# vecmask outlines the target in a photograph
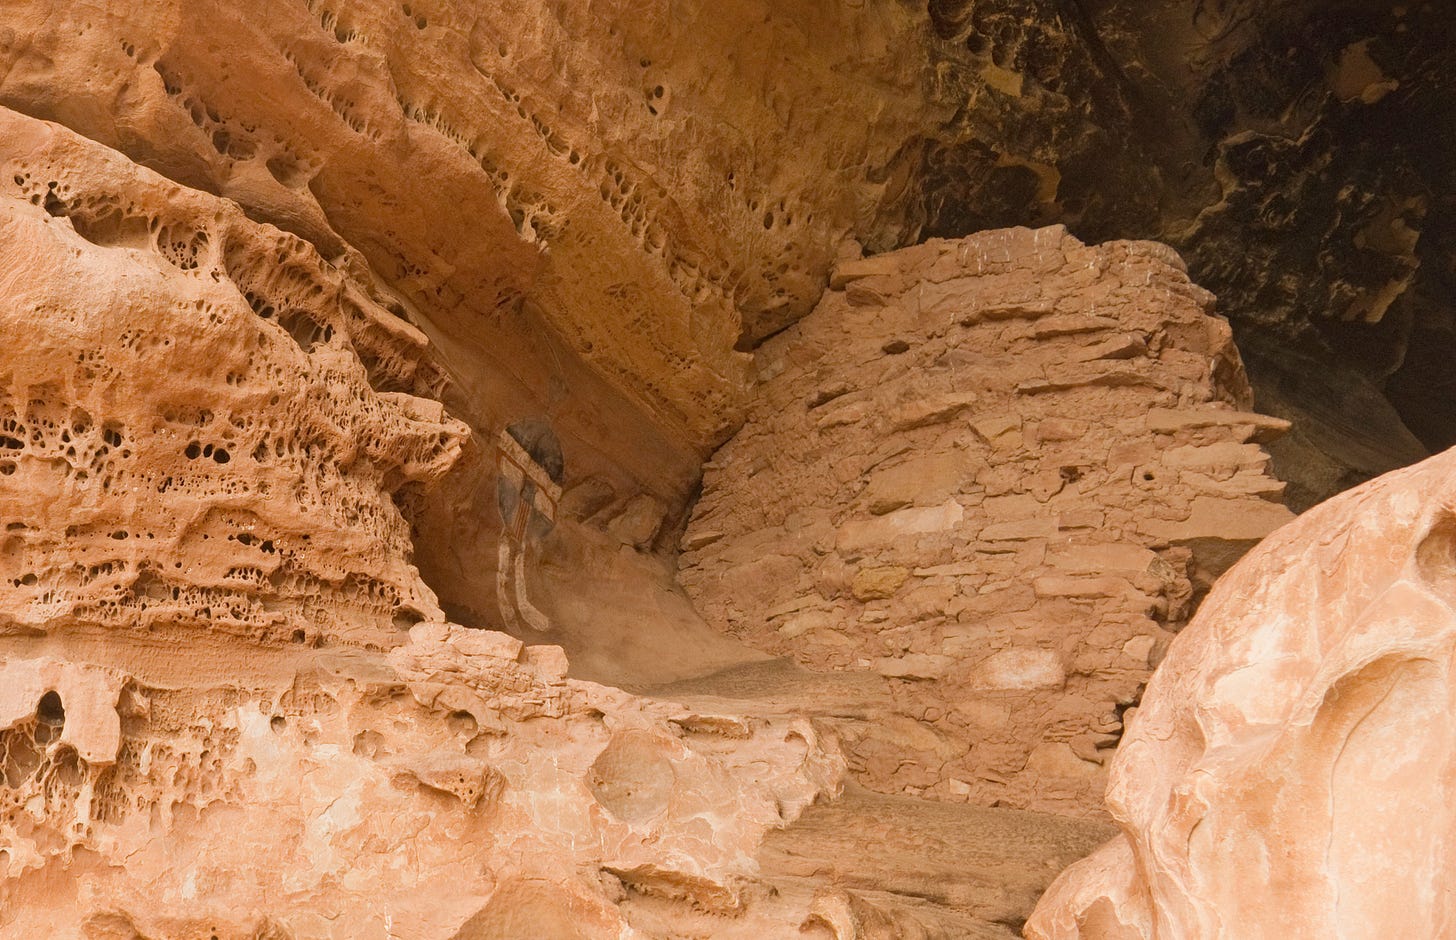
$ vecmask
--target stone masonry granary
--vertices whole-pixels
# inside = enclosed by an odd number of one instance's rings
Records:
[[[813,313],[759,348],[757,393],[744,428],[710,460],[681,556],[683,584],[711,622],[763,649],[820,669],[869,669],[893,680],[896,722],[850,731],[851,768],[871,789],[1074,813],[1098,807],[1106,776],[1100,770],[1148,676],[1232,546],[1245,547],[1290,518],[1260,442],[1283,430],[1283,422],[1249,412],[1249,390],[1225,323],[1212,315],[1213,297],[1189,283],[1175,254],[1154,243],[1124,242],[1089,248],[1057,228],[994,232],[837,264],[829,292]]]

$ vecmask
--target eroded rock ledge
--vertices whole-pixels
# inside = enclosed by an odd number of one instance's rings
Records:
[[[469,433],[434,400],[410,393],[439,381],[418,363],[426,339],[395,313],[396,300],[353,252],[328,261],[298,237],[250,220],[231,202],[173,184],[58,126],[1,112],[0,325],[8,342],[0,379],[0,866],[0,926],[7,935],[99,938],[415,937],[630,936],[635,906],[665,904],[681,920],[721,918],[746,938],[810,918],[814,889],[777,895],[755,861],[764,832],[790,823],[819,796],[837,794],[844,767],[835,742],[802,717],[693,709],[568,678],[563,650],[447,623],[412,562],[410,530],[394,500],[442,477]]]
[[[355,255],[330,264],[299,238],[247,219],[234,204],[171,183],[61,128],[1,110],[0,260],[6,302],[0,318],[8,344],[0,393],[0,513],[4,516],[5,599],[0,618],[13,632],[93,628],[118,633],[197,628],[275,645],[333,640],[382,649],[400,627],[442,614],[414,567],[409,529],[390,497],[404,487],[439,479],[458,455],[467,430],[435,401],[401,391],[431,383],[418,369],[426,337],[388,309],[393,299]]]
[[[177,678],[7,654],[1,710],[0,894],[4,929],[16,936],[186,938],[419,936],[424,937],[606,937],[629,931],[629,895],[663,899],[691,919],[697,909],[727,922],[727,936],[761,936],[809,916],[808,895],[765,903],[754,855],[765,831],[788,824],[819,795],[836,793],[843,762],[805,721],[750,719],[691,711],[568,679],[559,647],[527,647],[505,635],[444,624],[420,624],[390,657],[318,655],[290,660],[287,682],[241,669],[209,686],[177,685]],[[240,662],[259,653],[223,648]]]

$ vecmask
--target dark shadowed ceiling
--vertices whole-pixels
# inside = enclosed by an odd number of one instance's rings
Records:
[[[1449,3],[1328,2],[1313,0],[929,0],[932,92],[954,115],[905,157],[919,161],[918,182],[906,210],[925,236],[957,236],[982,228],[1063,221],[1085,240],[1153,236],[1180,248],[1196,280],[1219,295],[1221,312],[1232,318],[1263,408],[1296,419],[1296,433],[1275,450],[1297,506],[1456,442],[1456,307],[1456,230],[1451,215],[1456,191],[1456,7]]]

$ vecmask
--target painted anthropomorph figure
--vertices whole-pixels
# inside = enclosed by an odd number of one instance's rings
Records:
[[[564,461],[559,441],[548,425],[541,421],[527,420],[514,423],[499,434],[497,499],[502,525],[498,546],[497,595],[503,617],[516,626],[524,625],[538,631],[550,630],[550,623],[543,613],[529,600],[526,582],[526,557],[531,546],[538,543],[553,527],[564,474]]]

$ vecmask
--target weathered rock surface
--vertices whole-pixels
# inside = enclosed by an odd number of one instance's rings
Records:
[[[548,417],[573,454],[573,482],[597,475],[624,501],[644,491],[674,508],[691,489],[699,457],[732,430],[743,405],[744,349],[811,309],[846,232],[876,251],[992,227],[1063,222],[1087,242],[1130,237],[1168,240],[1189,259],[1195,281],[1219,294],[1243,344],[1268,348],[1248,360],[1260,397],[1311,432],[1287,438],[1277,455],[1299,507],[1456,439],[1443,365],[1453,347],[1450,197],[1456,170],[1439,143],[1455,125],[1451,20],[1438,2],[1374,7],[1359,0],[1201,3],[1196,0],[774,4],[469,3],[271,0],[247,7],[174,2],[115,5],[12,4],[0,40],[0,106],[64,124],[183,184],[234,199],[250,214],[314,243],[326,258],[352,245],[397,292],[461,390],[448,404],[487,439],[521,416]],[[456,604],[481,606],[481,584],[455,574],[451,549],[422,552]],[[1310,359],[1365,416],[1351,423],[1300,380]],[[490,485],[466,461],[448,488],[453,498]],[[468,543],[468,527],[439,541]]]
[[[814,670],[870,670],[890,680],[893,718],[846,726],[852,768],[870,789],[1073,813],[1093,810],[1101,802],[1104,755],[1120,734],[1122,709],[1131,704],[1186,615],[1195,591],[1256,540],[1289,518],[1260,442],[1285,429],[1282,421],[1248,412],[1248,389],[1225,322],[1209,314],[1214,299],[1189,282],[1173,252],[1149,243],[1115,243],[1091,249],[1055,227],[995,232],[839,263],[829,293],[814,313],[764,344],[755,356],[760,377],[746,426],[711,459],[683,545],[681,579],[709,623]]]
[[[9,643],[1,699],[0,927],[7,935],[62,937],[600,937],[634,935],[621,901],[628,894],[660,899],[671,914],[707,910],[747,936],[765,936],[785,925],[761,919],[754,901],[765,889],[754,856],[765,831],[791,821],[820,794],[834,792],[843,763],[803,720],[746,719],[695,711],[564,678],[566,662],[557,647],[526,647],[504,635],[433,622],[412,627],[410,642],[389,654],[309,653],[190,644],[213,658],[210,669],[158,668],[141,651],[111,648],[113,667],[57,663],[37,644],[37,658],[20,658]],[[809,915],[804,906],[773,911],[793,924]]]
[[[552,440],[530,424],[483,443],[430,396],[451,394],[448,380],[429,365],[427,339],[398,314],[404,302],[351,250],[329,260],[300,238],[249,218],[233,202],[181,186],[57,125],[4,111],[0,213],[1,324],[8,340],[0,389],[0,577],[0,931],[8,935],[165,940],[220,938],[767,936],[871,937],[922,929],[932,936],[1008,936],[1056,871],[1106,835],[1102,827],[1043,816],[999,817],[864,796],[831,805],[847,769],[832,727],[849,715],[868,727],[892,714],[889,681],[873,672],[823,683],[710,632],[670,584],[671,570],[645,551],[666,511],[647,497],[606,501],[590,485],[562,492]],[[563,649],[448,623],[415,566],[408,518],[461,460],[492,454],[500,529],[531,568],[508,594],[517,616],[542,615],[552,637],[579,649],[590,671],[660,690],[650,698],[571,678]],[[911,575],[889,570],[861,590],[884,593]],[[998,846],[1005,826],[1028,848],[1013,859]],[[857,876],[836,831],[860,848]],[[878,852],[858,836],[879,829]]]
[[[437,480],[458,454],[467,429],[434,401],[387,389],[413,386],[425,337],[387,309],[391,299],[354,257],[333,265],[296,237],[250,220],[233,204],[178,186],[58,127],[0,110],[4,194],[0,201],[0,258],[5,300],[0,320],[7,341],[0,401],[0,496],[6,600],[0,618],[11,633],[78,627],[137,633],[195,628],[271,643],[334,640],[380,648],[402,627],[442,614],[413,566],[409,529],[390,497],[405,486]]]
[[[924,105],[913,49],[915,18],[901,8],[712,4],[685,11],[627,5],[418,3],[278,1],[241,9],[225,4],[153,3],[97,8],[25,3],[11,9],[0,45],[0,105],[62,123],[190,186],[222,195],[332,253],[352,244],[419,309],[444,359],[473,378],[471,420],[500,417],[477,410],[524,404],[561,405],[534,382],[552,356],[589,359],[588,374],[555,362],[555,380],[572,386],[600,373],[601,408],[578,402],[564,418],[575,434],[602,420],[624,435],[647,413],[663,450],[708,442],[731,426],[740,398],[744,359],[733,351],[741,332],[759,337],[808,310],[816,297],[839,237],[891,185],[882,170]],[[651,465],[625,439],[610,454],[624,468]],[[888,132],[865,135],[866,120]],[[871,62],[873,76],[853,74]]]
[[[193,938],[1006,937],[1056,871],[1105,836],[1103,767],[1144,684],[1213,577],[1296,508],[1451,441],[1451,20],[1438,3],[1378,9],[1353,1],[12,2],[0,19],[0,934],[192,940]],[[1157,235],[1223,296],[1247,351],[1262,407],[1297,424],[1253,413],[1240,356],[1173,251],[1144,241],[1092,248],[1060,229],[999,231],[893,251],[926,235],[1062,221],[1086,241]],[[1078,879],[1051,901],[1090,932],[1165,917],[1157,903],[1097,901],[1101,888]],[[1386,870],[1303,880],[1292,917],[1331,917],[1330,883],[1357,908]],[[1342,825],[1337,845],[1379,841],[1343,816],[1305,829],[1238,830],[1239,846],[1307,838],[1291,866]],[[1184,891],[1194,919],[1242,912],[1234,878]],[[1128,894],[1134,843],[1118,842],[1082,870],[1108,873]],[[1328,773],[1308,741],[1268,767]],[[1229,707],[1285,707],[1225,681]],[[703,459],[749,421],[711,464],[689,517]]]
[[[896,215],[878,210],[906,181],[891,168],[908,130],[930,109],[917,47],[922,13],[900,5],[665,5],[272,0],[247,6],[183,2],[66,6],[37,2],[11,5],[0,33],[0,107],[59,123],[186,187],[232,200],[246,214],[296,236],[330,262],[346,256],[366,263],[391,295],[389,307],[430,339],[427,367],[453,381],[427,390],[473,430],[451,475],[426,494],[413,489],[398,498],[417,534],[417,561],[447,611],[469,624],[531,631],[548,621],[512,567],[533,568],[541,542],[503,539],[497,512],[498,440],[525,421],[538,442],[543,428],[563,456],[556,482],[567,491],[589,484],[606,502],[587,515],[650,552],[658,532],[678,526],[704,457],[742,418],[748,359],[739,349],[800,316],[816,302],[839,240],[852,229],[880,248],[905,240]]]
[[[0,885],[0,931],[9,936],[164,938],[633,936],[628,896],[659,899],[656,917],[718,915],[743,936],[766,936],[807,919],[810,900],[768,906],[756,854],[764,836],[838,788],[844,761],[805,717],[700,711],[568,678],[563,650],[447,623],[411,561],[410,532],[394,498],[438,479],[459,455],[467,430],[435,401],[401,391],[433,380],[418,364],[426,338],[392,312],[393,297],[354,253],[326,261],[298,237],[250,220],[232,203],[169,182],[62,128],[3,111],[0,156],[7,187],[0,201],[0,328],[7,341],[0,378]]]
[[[1138,938],[1446,936],[1456,929],[1448,897],[1453,741],[1449,726],[1452,650],[1456,637],[1456,451],[1450,451],[1322,504],[1265,540],[1217,585],[1156,672],[1113,760],[1107,803],[1123,834],[1063,875],[1042,901],[1026,935],[1036,938]]]
[[[1215,292],[1245,354],[1261,408],[1295,421],[1296,433],[1273,447],[1276,465],[1297,508],[1456,442],[1448,364],[1456,348],[1456,310],[1452,301],[1456,166],[1442,142],[1456,132],[1456,20],[1442,3],[1383,4],[1351,0],[1035,0],[929,0],[931,97],[954,107],[953,116],[923,136],[906,219],[929,235],[955,237],[988,227],[1063,222],[1085,241],[1153,237],[1180,250],[1196,283]]]
[[[1273,449],[1297,507],[1450,442],[1441,365],[1456,333],[1449,305],[1451,214],[1437,209],[1453,178],[1435,129],[1453,126],[1452,96],[1433,90],[1452,72],[1450,24],[1435,3],[1378,11],[1363,3],[1123,2],[732,3],[630,7],[610,3],[400,4],[366,0],[271,0],[242,9],[216,3],[12,4],[0,40],[0,106],[63,124],[184,185],[235,200],[245,212],[310,242],[324,259],[355,249],[394,293],[397,309],[431,339],[429,364],[454,378],[445,403],[476,432],[453,474],[408,513],[420,533],[417,560],[446,607],[474,624],[530,622],[498,594],[494,440],[521,419],[545,423],[565,448],[564,488],[589,484],[606,497],[601,527],[645,497],[665,509],[658,533],[675,530],[704,455],[734,430],[745,402],[746,348],[811,309],[846,233],[878,252],[920,239],[1003,225],[1066,222],[1083,240],[1154,236],[1178,246],[1239,328],[1263,406],[1300,425]]]

